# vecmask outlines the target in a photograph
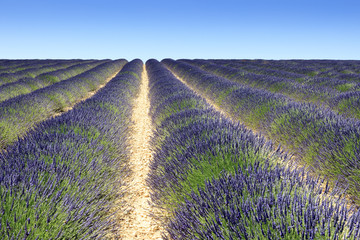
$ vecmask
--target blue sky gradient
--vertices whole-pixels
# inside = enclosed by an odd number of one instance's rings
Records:
[[[168,1],[162,0],[138,0],[134,1],[110,0],[66,0],[58,1],[52,0],[34,1],[0,0],[0,59],[53,58],[94,58],[98,59],[109,58],[125,58],[129,60],[136,58],[144,60],[151,58],[162,59],[168,57],[176,59],[181,58],[294,59],[360,59],[360,0],[350,0],[329,1],[321,0],[218,0],[213,1],[197,0]]]

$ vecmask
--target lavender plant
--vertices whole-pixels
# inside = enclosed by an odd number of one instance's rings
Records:
[[[0,147],[3,148],[10,144],[23,135],[37,124],[50,117],[57,112],[61,112],[65,107],[79,101],[91,91],[95,90],[98,86],[102,84],[111,76],[122,68],[126,62],[126,60],[115,60],[117,61],[106,62],[90,70],[72,78],[59,82],[47,87],[39,89],[29,94],[16,97],[0,103]]]
[[[132,101],[138,90],[140,82],[136,76],[142,72],[142,63],[139,59],[126,64],[119,74],[94,96],[78,105],[72,110],[58,117],[45,121],[23,138],[7,149],[0,157],[0,235],[0,239],[105,239],[114,227],[113,210],[113,205],[116,199],[121,198],[123,193],[119,191],[123,176],[127,173],[128,141]]]
[[[149,184],[154,189],[153,200],[160,205],[165,205],[170,208],[180,202],[185,193],[190,193],[197,185],[203,186],[206,180],[218,175],[223,170],[233,172],[237,164],[247,158],[249,162],[258,159],[278,159],[280,152],[270,153],[273,146],[263,138],[254,134],[242,125],[232,123],[229,119],[223,118],[209,105],[200,97],[195,94],[179,81],[163,66],[155,60],[151,60],[146,63],[150,81],[151,111],[152,119],[156,128],[152,142],[155,152],[154,160],[151,164],[151,172],[149,176]]]
[[[89,62],[77,64],[68,68],[56,70],[52,72],[41,74],[35,78],[24,78],[15,82],[6,84],[0,86],[0,102],[21,95],[27,94],[38,89],[46,87],[58,82],[62,81],[80,74],[93,68],[107,61],[95,61],[93,62]]]
[[[21,69],[20,70],[13,73],[9,72],[1,73],[0,76],[0,86],[9,83],[15,82],[23,78],[33,78],[43,73],[49,72],[69,67],[78,63],[80,62],[78,60],[68,61],[61,60],[63,61],[52,61],[44,63],[43,63],[39,66],[38,64],[34,64],[31,68]]]
[[[331,197],[328,184],[324,190],[321,183],[325,183],[324,179],[314,179],[307,176],[304,170],[290,170],[275,164],[287,160],[287,156],[262,137],[254,134],[248,129],[221,116],[202,99],[176,79],[165,67],[155,60],[148,60],[147,65],[151,89],[150,94],[152,108],[151,112],[156,128],[151,142],[155,153],[151,166],[148,182],[152,190],[152,201],[161,209],[165,209],[166,214],[160,218],[166,223],[165,239],[312,239],[335,239],[345,237],[358,238],[359,213],[351,215],[343,198],[336,199]],[[173,105],[172,96],[176,96],[177,102],[189,102],[191,97],[196,104]],[[211,87],[213,82],[207,77],[208,82]]]
[[[55,63],[55,61],[60,61],[58,60],[29,60],[31,59],[23,60],[9,60],[3,59],[5,60],[1,60],[0,67],[0,74],[3,73],[13,73],[17,71],[21,71],[30,68],[40,67],[48,65],[51,65]],[[61,60],[64,61],[74,61],[75,63],[75,60]]]
[[[324,174],[330,179],[332,184],[339,180],[344,186],[349,186],[348,194],[351,194],[355,201],[359,201],[360,180],[358,176],[358,170],[360,152],[358,147],[360,140],[360,125],[359,121],[352,119],[346,119],[326,108],[318,107],[312,104],[300,103],[291,101],[283,96],[270,93],[264,90],[257,90],[255,95],[253,89],[245,90],[246,88],[242,85],[228,87],[229,84],[235,84],[226,79],[213,76],[214,82],[217,77],[219,84],[213,87],[213,81],[208,81],[209,77],[209,73],[189,64],[178,62],[169,59],[162,61],[186,81],[215,102],[221,99],[221,106],[228,110],[234,117],[242,121],[247,125],[262,131],[271,139],[277,143],[281,144],[296,154],[303,164],[309,164],[317,173]],[[224,92],[227,93],[225,97],[221,96]]]
[[[223,173],[220,178],[206,181],[204,188],[200,188],[188,194],[184,202],[180,204],[167,228],[169,234],[167,239],[290,239],[359,239],[359,211],[351,214],[344,201],[340,198],[335,197],[329,192],[328,185],[323,189],[323,180],[311,178],[303,171],[291,170],[277,166],[271,169],[268,165],[261,165],[257,162],[253,164],[244,163],[232,174]]]
[[[208,71],[217,75],[248,86],[255,88],[265,89],[271,92],[280,93],[299,101],[305,101],[317,103],[318,102],[322,103],[323,102],[339,93],[337,87],[347,84],[347,82],[331,79],[328,83],[324,86],[310,84],[310,80],[306,77],[302,78],[298,78],[295,80],[287,78],[256,72],[250,72],[246,70],[229,67],[210,63],[210,62],[199,60],[195,61],[191,61],[184,61],[201,67],[204,70]],[[319,82],[319,78],[315,80],[311,82]],[[301,79],[301,83],[299,83],[299,79]]]
[[[330,107],[333,109],[346,116],[355,118],[360,119],[360,91],[351,91],[344,93],[340,94],[333,98],[329,100]]]

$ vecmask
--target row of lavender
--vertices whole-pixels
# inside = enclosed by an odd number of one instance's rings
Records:
[[[44,62],[47,60],[31,59],[19,59],[15,60],[5,59],[1,59],[0,62],[0,71],[2,72],[3,70],[7,71],[8,70],[19,68],[20,68],[29,64],[33,64],[39,62],[45,63]]]
[[[64,62],[76,62],[76,61],[80,62],[83,60],[75,60],[77,59],[69,60],[39,60],[29,59],[25,59],[23,60],[0,60],[0,74],[5,73],[13,73],[24,70],[29,69],[33,69],[41,67],[53,65],[57,63]]]
[[[303,170],[290,170],[275,163],[287,160],[287,156],[275,149],[272,143],[253,133],[242,125],[233,122],[217,113],[204,99],[197,95],[183,84],[162,64],[153,59],[146,63],[150,82],[151,114],[155,129],[154,135],[151,142],[154,152],[148,183],[152,190],[151,199],[160,210],[165,209],[164,214],[160,217],[166,225],[166,232],[164,238],[178,239],[326,239],[359,238],[360,213],[350,214],[344,199],[333,197],[327,186],[325,190],[320,187],[323,180],[310,178]]]
[[[15,72],[24,70],[29,68],[40,67],[48,65],[52,65],[57,60],[1,60],[0,63],[0,74],[7,73],[13,73]]]
[[[91,62],[79,63],[63,69],[56,70],[49,72],[43,73],[33,78],[23,78],[15,82],[8,83],[0,86],[0,102],[1,102],[14,97],[30,93],[38,89],[46,87],[58,82],[65,80],[80,74],[93,68],[107,61],[102,61],[99,60]]]
[[[80,74],[65,80],[53,84],[47,87],[36,90],[28,94],[18,96],[0,103],[0,147],[3,148],[17,140],[17,138],[22,136],[30,129],[39,123],[54,115],[55,113],[60,112],[65,108],[72,105],[88,95],[89,92],[97,89],[100,85],[104,84],[106,80],[118,72],[125,64],[127,60],[116,60],[114,61],[108,61]]]
[[[134,60],[123,67],[120,73],[95,95],[91,98],[79,104],[72,110],[60,116],[43,122],[33,131],[10,147],[0,157],[0,239],[103,239],[109,235],[115,226],[112,214],[116,208],[121,211],[121,206],[114,206],[114,202],[120,198],[123,193],[118,190],[123,183],[122,179],[128,170],[126,166],[128,155],[128,139],[132,105],[132,101],[139,88],[141,71],[144,64],[139,60]],[[116,69],[120,68],[122,64],[116,63]],[[107,78],[106,73],[102,78]]]
[[[349,192],[359,203],[360,180],[358,172],[360,165],[360,125],[359,121],[343,118],[327,109],[317,107],[311,104],[294,102],[286,96],[236,83],[224,78],[219,77],[194,66],[168,59],[163,61],[166,65],[193,87],[227,111],[235,118],[240,120],[253,129],[260,130],[271,139],[290,150],[305,164],[309,164],[317,173],[325,175],[332,183],[339,182],[349,187]]]
[[[270,74],[267,72],[256,72],[248,71],[248,68],[245,69],[236,67],[238,65],[230,64],[225,64],[225,66],[219,64],[215,64],[209,61],[203,60],[189,61],[191,60],[185,60],[183,61],[200,67],[204,70],[214,73],[240,83],[248,85],[252,87],[267,89],[272,92],[280,92],[288,95],[296,99],[301,99],[309,101],[319,101],[325,98],[329,98],[336,95],[337,91],[331,88],[324,88],[320,86],[307,84],[299,83],[299,79],[302,79],[303,76],[297,76],[296,80],[289,78],[274,76],[274,74]]]
[[[322,61],[303,61],[297,60],[295,66],[288,68],[285,66],[290,65],[286,60],[282,65],[278,66],[277,61],[271,61],[270,64],[266,64],[266,69],[271,68],[272,72],[277,72],[277,67],[281,67],[285,70],[294,72],[297,74],[302,73],[304,81],[303,84],[319,86],[325,92],[330,88],[339,92],[328,99],[319,99],[332,109],[348,117],[360,118],[360,61],[342,61],[338,60],[336,61],[332,60]],[[253,71],[257,71],[264,68],[264,65],[251,64],[247,68]],[[235,64],[234,66],[244,69],[243,68],[242,64]],[[269,72],[265,72],[265,74],[269,74]]]
[[[264,89],[276,93],[280,93],[299,101],[311,102],[320,105],[324,105],[348,117],[360,118],[360,102],[359,98],[360,94],[360,81],[351,81],[342,79],[326,77],[309,77],[308,75],[272,69],[267,69],[262,66],[258,66],[255,64],[249,65],[249,64],[236,61],[216,60],[211,61],[199,60],[192,61],[190,60],[183,61],[200,67],[205,70],[239,83],[248,85],[252,87]]]
[[[33,78],[41,74],[57,70],[66,68],[72,66],[76,64],[89,62],[91,61],[85,60],[54,60],[50,61],[40,62],[35,62],[35,63],[29,66],[24,69],[20,68],[15,71],[16,72],[9,71],[9,70],[0,74],[0,85],[2,85],[18,81],[18,80],[28,78]]]
[[[324,77],[329,78],[335,78],[341,80],[360,82],[360,61],[356,60],[279,60],[212,60],[212,62],[224,65],[245,68],[256,71],[260,70],[258,67],[267,75],[271,75],[288,78],[294,78],[294,79],[310,77],[320,78]]]
[[[328,99],[321,100],[328,106],[334,110],[348,117],[360,118],[360,61],[335,61],[333,60],[323,61],[296,61],[300,66],[293,67],[289,69],[286,68],[286,61],[283,65],[283,69],[289,71],[300,72],[304,71],[302,79],[305,79],[304,84],[323,86],[323,91],[326,91],[330,87],[340,92]],[[276,68],[271,70],[277,72],[277,65],[272,65],[278,61],[273,61],[269,65]],[[250,66],[250,69],[255,67],[254,71],[258,71],[260,67],[265,68],[261,65],[259,66]],[[235,66],[242,68],[242,65],[236,64]],[[306,63],[306,66],[302,66],[304,62]]]
[[[319,99],[334,110],[346,115],[346,116],[360,118],[360,61],[349,61],[319,60],[307,61],[295,60],[293,61],[284,61],[284,63],[279,65],[278,61],[271,61],[266,64],[253,63],[249,62],[246,64],[236,61],[229,63],[227,60],[227,65],[257,73],[260,73],[268,75],[279,75],[283,78],[294,78],[286,76],[288,74],[294,74],[299,76],[294,79],[302,82],[307,85],[313,85],[320,86],[325,93],[330,88],[340,92],[328,99]],[[296,63],[292,67],[290,62]],[[278,71],[280,67],[282,70]],[[221,61],[220,59],[215,62]]]

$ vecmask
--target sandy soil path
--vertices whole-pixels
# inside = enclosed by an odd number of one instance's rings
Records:
[[[156,221],[150,215],[152,210],[150,204],[150,190],[146,184],[146,180],[149,170],[149,163],[152,157],[152,153],[150,149],[150,139],[152,134],[151,123],[151,119],[149,115],[150,103],[148,98],[149,90],[149,82],[145,66],[142,75],[139,97],[135,100],[132,118],[134,123],[132,131],[134,132],[131,141],[131,146],[130,167],[132,171],[132,175],[130,177],[125,200],[129,206],[128,210],[120,220],[121,229],[120,230],[121,239],[128,240],[126,239],[132,240],[136,239],[141,240],[150,240],[161,239],[161,232],[160,227]]]

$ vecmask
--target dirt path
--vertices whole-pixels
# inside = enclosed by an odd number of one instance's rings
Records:
[[[130,167],[132,171],[129,184],[125,198],[125,200],[129,206],[128,210],[124,216],[120,220],[121,230],[120,234],[124,240],[132,240],[136,239],[141,240],[150,240],[161,239],[161,234],[160,227],[150,215],[151,209],[149,204],[150,200],[150,190],[146,185],[146,180],[149,170],[149,163],[152,157],[152,153],[150,149],[150,139],[152,134],[151,125],[151,119],[149,115],[150,103],[148,98],[149,88],[149,82],[145,66],[142,75],[142,79],[139,96],[135,101],[132,118],[134,123],[132,140],[131,145]]]

